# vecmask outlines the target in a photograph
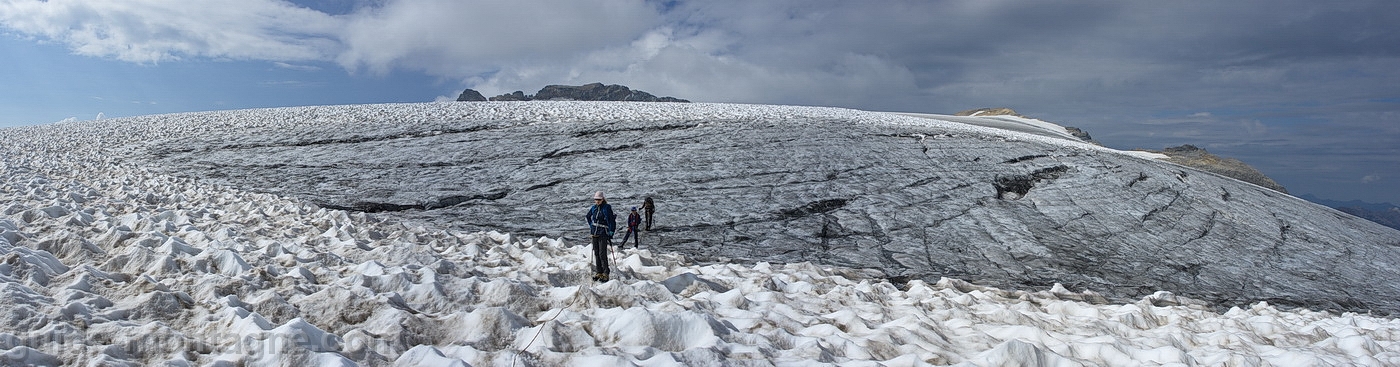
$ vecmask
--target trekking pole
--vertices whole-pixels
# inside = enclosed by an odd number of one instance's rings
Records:
[[[608,243],[608,247],[610,251],[611,255],[609,259],[609,265],[613,268],[619,268],[616,264],[616,260],[617,254],[616,249],[612,245],[611,238],[609,238]]]

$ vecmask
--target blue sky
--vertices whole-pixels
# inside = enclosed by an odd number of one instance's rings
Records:
[[[12,37],[0,37],[0,78],[7,86],[0,93],[0,126],[48,123],[70,118],[85,120],[96,118],[99,113],[111,117],[179,112],[304,105],[429,101],[458,86],[443,79],[418,72],[395,71],[384,75],[354,76],[333,63],[303,63],[296,66],[268,61],[239,61],[198,59],[152,63],[135,63],[77,55],[61,45],[20,39]]]
[[[982,107],[1011,107],[1026,115],[1085,129],[1109,147],[1156,149],[1188,143],[1251,163],[1297,194],[1310,193],[1327,199],[1400,202],[1400,89],[1400,3],[1392,1],[1321,2],[1290,0],[1188,1],[1157,2],[1008,0],[940,1],[710,0],[706,1],[576,0],[497,1],[473,0],[135,0],[0,0],[0,126],[175,112],[281,106],[429,101],[453,97],[466,87],[490,96],[520,90],[530,93],[545,85],[602,82],[695,101],[836,106],[872,110],[944,113]]]

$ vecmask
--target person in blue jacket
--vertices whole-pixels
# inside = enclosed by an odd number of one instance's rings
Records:
[[[607,202],[601,190],[593,195],[594,205],[589,208],[586,218],[589,228],[591,237],[595,263],[595,274],[593,278],[596,281],[607,281],[610,274],[608,255],[609,246],[616,229],[615,215],[611,207]]]

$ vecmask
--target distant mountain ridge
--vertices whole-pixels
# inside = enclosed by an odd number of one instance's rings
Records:
[[[672,97],[659,97],[643,91],[631,89],[622,85],[605,85],[601,83],[591,83],[579,86],[559,85],[550,85],[546,86],[533,95],[525,95],[523,91],[517,91],[488,98],[484,97],[480,92],[470,89],[466,89],[458,96],[457,101],[516,101],[549,100],[598,101],[666,102],[676,102],[687,103],[691,101]]]
[[[1312,195],[1305,194],[1298,197],[1308,201],[1333,208],[1346,213],[1384,225],[1391,228],[1400,229],[1400,206],[1390,203],[1371,203],[1358,200],[1346,201],[1339,201],[1323,199]]]

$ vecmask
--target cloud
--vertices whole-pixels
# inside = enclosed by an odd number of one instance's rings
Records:
[[[381,74],[393,70],[416,70],[443,77],[464,78],[516,65],[578,59],[593,51],[629,44],[663,23],[657,7],[645,1],[609,0],[590,2],[552,0],[512,2],[492,1],[428,0],[357,1],[352,5],[329,5],[323,1],[309,3],[325,10],[349,12],[334,15],[280,0],[217,0],[196,2],[175,0],[90,1],[80,0],[0,0],[0,26],[32,37],[63,43],[77,54],[140,63],[155,63],[197,58],[272,61],[278,67],[300,70],[313,68],[300,63],[310,61],[337,62],[348,70]]]
[[[520,1],[399,0],[385,3],[382,7],[367,8],[346,17],[346,26],[340,37],[346,49],[334,59],[348,69],[382,73],[396,69],[420,70],[439,76],[467,77],[514,65],[538,63],[554,60],[572,60],[584,53],[630,43],[648,30],[661,25],[661,18],[654,6],[642,1],[610,0],[584,2],[569,0]]]
[[[570,74],[607,73],[702,84],[714,75],[702,72],[685,73],[684,66],[747,69],[782,74],[769,82],[804,76],[833,79],[862,78],[883,82],[890,72],[902,70],[919,91],[960,104],[993,98],[1041,101],[1071,93],[1144,102],[1143,93],[1114,93],[1118,91],[1208,91],[1181,104],[1191,104],[1258,87],[1290,88],[1299,75],[1351,71],[1394,77],[1392,63],[1365,61],[1396,58],[1400,49],[1376,46],[1400,43],[1400,35],[1374,26],[1400,22],[1395,6],[1369,0],[1327,5],[1297,0],[1139,4],[1103,0],[1053,3],[1000,0],[969,2],[890,1],[878,5],[839,1],[680,1],[602,0],[588,3],[569,0],[503,1],[428,0],[301,0],[299,4],[276,0],[142,0],[120,1],[62,0],[7,0],[0,3],[0,24],[21,33],[64,43],[80,54],[138,62],[159,62],[194,57],[264,60],[290,64],[307,61],[333,61],[349,69],[379,73],[404,69],[464,80],[504,70],[524,79],[537,70],[570,68]],[[619,54],[630,57],[626,65],[595,60]],[[1332,70],[1330,64],[1353,59],[1344,69]],[[809,86],[796,82],[789,91],[802,91]],[[1258,11],[1263,6],[1297,11]],[[743,93],[737,86],[725,94]]]
[[[1368,183],[1366,184],[1377,182],[1381,180],[1382,179],[1379,175],[1371,174],[1373,175],[1368,175],[1363,177],[1361,180],[1362,183]]]
[[[322,68],[312,65],[294,64],[278,61],[273,63],[273,65],[279,68],[283,69],[299,71],[318,71],[322,69]]]
[[[325,59],[336,52],[337,44],[334,38],[339,31],[339,22],[328,15],[275,0],[218,0],[202,1],[164,0],[102,1],[75,0],[9,0],[0,3],[0,25],[19,32],[64,43],[79,55],[107,57],[130,62],[151,63],[183,59],[187,57],[292,61]]]
[[[724,36],[712,33],[680,33],[672,29],[657,29],[627,45],[590,52],[578,58],[527,64],[503,69],[477,84],[483,90],[504,93],[519,87],[561,83],[605,82],[622,84],[650,92],[705,101],[726,102],[771,103],[847,106],[857,105],[874,106],[891,101],[890,92],[915,92],[914,75],[909,69],[877,56],[838,51],[828,57],[823,68],[814,69],[757,63],[726,52],[725,48],[733,46]]]
[[[301,0],[299,4],[276,0],[135,0],[131,1],[9,0],[0,2],[0,25],[24,34],[64,43],[80,54],[147,63],[196,58],[266,60],[284,68],[309,69],[305,62],[333,62],[352,72],[419,71],[484,89],[510,89],[565,82],[644,83],[635,86],[702,100],[810,104],[947,112],[981,106],[1014,105],[1027,112],[1062,113],[1069,105],[1086,115],[1104,116],[1121,106],[1158,110],[1209,111],[1224,105],[1239,108],[1285,106],[1306,95],[1341,100],[1376,96],[1373,87],[1400,81],[1394,67],[1400,49],[1375,46],[1400,43],[1400,32],[1378,31],[1375,25],[1400,23],[1400,10],[1386,2],[1313,3],[1304,1],[1153,4],[1092,1],[1046,3],[1004,0],[968,2],[890,1],[878,5],[840,1],[678,1],[604,0],[587,3],[569,0],[503,1],[429,0]],[[1261,7],[1297,9],[1289,12],[1260,12]]]

